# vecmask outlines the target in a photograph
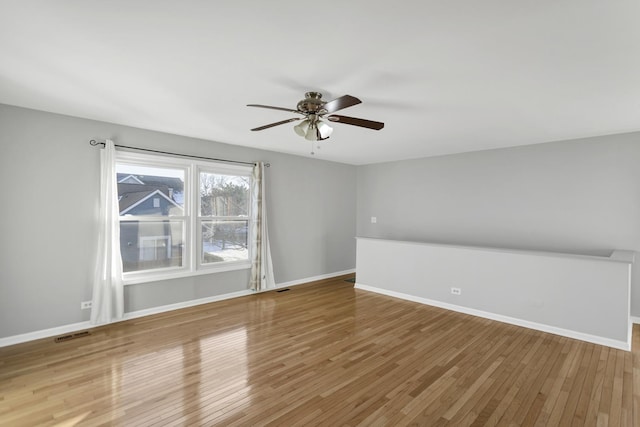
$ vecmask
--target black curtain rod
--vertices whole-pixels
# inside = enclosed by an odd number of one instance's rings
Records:
[[[250,165],[254,166],[257,163],[253,162],[247,162],[224,159],[215,158],[183,154],[143,148],[114,144],[115,147],[130,149],[148,152],[178,156],[190,158],[209,160],[230,163]],[[93,139],[89,141],[90,145],[95,146],[100,145],[104,147],[106,142],[100,142]],[[265,163],[265,167],[270,167],[270,163]]]

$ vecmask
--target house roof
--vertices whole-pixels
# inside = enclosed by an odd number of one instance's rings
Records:
[[[137,206],[141,205],[143,203],[147,200],[157,196],[164,198],[169,203],[182,210],[184,208],[179,205],[159,190],[153,190],[155,191],[145,192],[128,193],[124,195],[120,198],[119,202],[120,215],[125,215]]]
[[[139,175],[135,174],[117,173],[117,179],[118,183],[136,185],[136,184],[170,188],[179,192],[183,191],[184,187],[184,183],[180,178],[148,175]]]
[[[164,186],[157,186],[133,184],[119,183],[118,185],[119,203],[119,211],[121,215],[123,215],[130,211],[135,207],[141,204],[145,201],[155,196],[160,196],[167,200],[168,202],[181,209],[184,209],[170,197],[170,193],[168,187]]]

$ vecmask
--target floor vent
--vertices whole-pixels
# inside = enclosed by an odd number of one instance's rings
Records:
[[[286,289],[282,289],[275,291],[279,293],[281,292],[285,292],[291,290],[288,288],[284,288]]]
[[[83,337],[90,335],[90,331],[81,331],[83,332],[79,332],[61,336],[55,338],[54,340],[57,344],[57,342],[61,342]]]

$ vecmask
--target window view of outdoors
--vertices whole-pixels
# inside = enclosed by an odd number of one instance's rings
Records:
[[[249,224],[248,220],[250,192],[249,177],[245,176],[225,175],[206,172],[201,172],[199,185],[200,201],[200,229],[202,245],[201,260],[203,264],[232,261],[248,261],[248,234]]]
[[[117,173],[120,220],[120,244],[124,272],[129,272],[171,267],[181,267],[183,263],[183,249],[185,228],[184,205],[184,170],[117,164]]]

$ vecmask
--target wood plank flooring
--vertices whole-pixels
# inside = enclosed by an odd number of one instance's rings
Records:
[[[0,426],[58,425],[65,426],[124,425],[128,426],[213,425],[236,426],[446,426],[640,426],[640,329],[634,329],[634,353],[626,352],[354,289],[343,277],[290,288],[287,292],[269,292],[156,315],[93,329],[90,336],[59,343],[49,339],[0,348]]]

